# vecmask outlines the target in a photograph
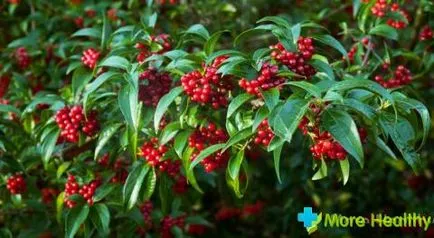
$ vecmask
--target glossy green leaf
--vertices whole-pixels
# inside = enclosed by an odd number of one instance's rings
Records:
[[[339,160],[339,162],[342,174],[343,180],[343,184],[346,185],[347,181],[348,183],[350,168],[350,164],[348,160],[349,159],[345,159],[343,160]]]
[[[130,209],[135,206],[136,203],[145,177],[149,170],[149,166],[141,162],[136,164],[136,165],[133,169],[129,174],[125,183],[123,190],[123,200],[126,205],[127,209]]]
[[[114,123],[116,124],[106,125],[100,133],[98,139],[95,150],[94,156],[94,160],[96,160],[97,159],[99,154],[102,149],[114,134],[118,131],[121,126],[121,124],[119,123]]]
[[[201,151],[192,162],[190,165],[189,170],[193,170],[196,165],[197,165],[203,160],[207,157],[217,152],[218,151],[223,149],[226,145],[227,144],[215,144]]]
[[[96,204],[90,207],[90,217],[98,232],[101,236],[108,236],[110,231],[109,232],[110,222],[110,213],[108,207],[104,204],[99,203],[101,204]]]
[[[89,207],[86,205],[82,206],[76,206],[70,210],[66,216],[65,223],[65,237],[69,238],[73,238],[79,229],[82,224],[84,223],[88,216],[89,212]]]
[[[398,39],[398,33],[396,29],[386,24],[380,24],[370,29],[369,34],[372,35],[376,35],[384,37],[389,39],[396,40]]]
[[[174,101],[183,91],[182,85],[174,88],[168,93],[162,97],[158,103],[154,116],[154,128],[157,132],[158,131],[161,119],[166,112],[168,108]]]
[[[254,97],[250,94],[244,93],[239,95],[238,96],[231,100],[231,102],[228,107],[227,114],[226,118],[230,118],[233,114],[239,108],[245,103]]]
[[[245,156],[244,155],[244,150],[240,150],[236,155],[237,156],[232,157],[229,161],[227,169],[227,172],[232,179],[236,179],[239,175],[240,169]]]

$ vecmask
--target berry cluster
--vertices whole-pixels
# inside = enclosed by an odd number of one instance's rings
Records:
[[[270,49],[272,49],[271,57],[281,63],[285,65],[292,71],[307,78],[312,77],[316,72],[314,68],[310,64],[306,63],[311,59],[314,52],[313,40],[308,37],[299,37],[297,44],[298,48],[298,52],[291,52],[287,51],[281,43],[274,45],[270,46]]]
[[[77,16],[79,17],[74,18],[74,22],[78,29],[79,28],[83,28],[84,26],[84,18],[81,16]]]
[[[189,73],[182,76],[181,81],[182,86],[186,94],[190,97],[192,101],[199,103],[202,105],[209,104],[215,109],[227,106],[228,102],[228,94],[232,87],[227,77],[222,77],[221,74],[217,73],[219,66],[228,58],[225,56],[217,57],[211,65],[204,68],[204,75],[198,70]]]
[[[150,37],[152,42],[158,43],[162,48],[156,52],[151,52],[150,48],[149,47],[142,43],[136,43],[135,48],[139,50],[139,54],[137,56],[137,61],[142,64],[145,60],[145,59],[154,54],[162,54],[172,49],[172,45],[171,43],[170,36],[167,34],[161,34],[159,35]]]
[[[398,87],[402,85],[406,85],[411,83],[412,79],[412,76],[410,71],[402,65],[399,65],[396,69],[393,75],[390,79],[386,80],[380,75],[376,75],[374,79],[377,82],[386,88],[393,88]]]
[[[321,132],[318,125],[320,121],[316,120],[315,123],[310,123],[308,119],[305,116],[300,123],[299,127],[304,135],[310,135],[313,141],[313,144],[310,148],[311,153],[315,159],[320,159],[325,157],[334,160],[344,160],[348,154],[345,150],[331,135],[328,131],[323,131]],[[359,129],[359,135],[362,142],[366,142],[367,132],[363,127]],[[311,110],[317,115],[321,112],[320,108],[315,107]]]
[[[432,39],[433,37],[433,32],[429,25],[427,25],[423,27],[419,34],[419,40],[423,41]]]
[[[0,75],[0,98],[4,97],[8,90],[10,82],[10,77],[6,75],[2,75],[1,77]]]
[[[74,207],[76,204],[76,202],[72,200],[69,199],[69,197],[75,194],[78,194],[79,190],[79,185],[76,181],[75,176],[71,175],[68,175],[67,183],[65,185],[65,190],[64,188],[65,196],[64,201],[67,207],[70,208]]]
[[[171,232],[172,227],[176,226],[182,229],[184,228],[185,224],[185,218],[184,216],[176,217],[176,218],[169,216],[165,216],[162,220],[160,225],[161,227],[161,238],[172,238],[173,236]]]
[[[228,136],[223,129],[217,129],[214,123],[209,123],[207,127],[203,127],[196,131],[190,136],[188,140],[189,146],[198,150],[199,152],[208,147],[215,144],[227,142]],[[223,154],[219,151],[213,155],[209,156],[200,162],[204,167],[206,172],[211,172],[219,168],[225,168],[229,159],[229,154],[225,151]],[[192,156],[192,160],[194,160],[198,154],[196,151]]]
[[[188,190],[188,186],[186,178],[182,175],[180,173],[181,161],[179,160],[172,160],[168,159],[159,163],[159,167],[158,165],[160,171],[163,172],[167,173],[167,175],[175,180],[175,182],[172,187],[172,189],[175,193],[179,194],[183,194],[184,193]]]
[[[93,200],[93,196],[97,188],[101,185],[101,182],[98,178],[97,180],[93,180],[93,181],[86,185],[83,185],[79,191],[79,194],[86,200],[89,205],[93,205],[94,201]]]
[[[127,164],[128,166],[128,161],[126,161],[123,159],[120,158],[116,160],[113,166],[113,170],[115,171],[115,175],[111,178],[110,182],[113,183],[125,183],[126,180],[128,176],[128,172],[126,169]]]
[[[172,83],[171,77],[166,73],[159,73],[155,68],[151,68],[140,74],[139,79],[142,81],[147,81],[147,85],[141,84],[139,87],[139,100],[143,101],[144,105],[148,106],[152,106],[156,107],[161,97],[170,91]]]
[[[349,50],[347,55],[350,62],[354,62],[354,58],[356,54],[358,49],[357,45],[355,45]],[[345,57],[342,58],[345,59]]]
[[[259,145],[268,146],[270,142],[274,136],[274,134],[271,129],[269,125],[267,120],[263,120],[265,121],[262,121],[257,130],[257,132],[256,136],[254,140],[254,143]]]
[[[241,214],[241,210],[238,208],[230,207],[226,207],[224,206],[219,209],[215,215],[215,219],[218,221],[222,221],[231,219],[237,217],[239,217]]]
[[[108,167],[110,162],[110,154],[108,153],[104,154],[103,156],[99,158],[97,162],[98,162],[99,165],[104,167]]]
[[[164,5],[167,3],[171,5],[174,5],[178,3],[178,0],[159,0],[159,4]]]
[[[278,87],[281,84],[285,82],[285,78],[277,76],[278,70],[278,66],[269,64],[270,63],[264,63],[261,68],[259,75],[256,79],[249,81],[244,78],[239,81],[239,86],[244,89],[247,93],[261,97],[261,90],[265,91],[274,87]]]
[[[205,234],[207,230],[207,226],[200,224],[189,224],[187,228],[187,233],[191,235],[201,236],[201,235]]]
[[[16,62],[21,69],[26,69],[31,63],[31,59],[26,49],[27,48],[22,47],[18,47],[20,48],[17,48],[14,55],[15,57]]]
[[[151,214],[153,209],[153,205],[151,201],[147,200],[149,201],[146,201],[142,204],[140,206],[140,208],[139,208],[144,220],[145,226],[145,230],[147,230],[151,228],[152,226],[152,219]]]
[[[186,193],[188,189],[188,185],[187,180],[185,177],[180,175],[175,180],[175,182],[172,187],[173,192],[175,192],[177,194],[181,194]]]
[[[81,59],[83,64],[88,67],[92,69],[95,68],[96,65],[101,53],[98,51],[92,48],[86,49],[88,50],[83,51]]]
[[[410,21],[410,17],[408,13],[400,8],[399,4],[398,3],[394,3],[389,6],[388,1],[386,0],[376,0],[375,4],[373,5],[371,9],[371,13],[375,16],[379,18],[383,18],[387,13],[390,9],[391,12],[397,12],[402,15],[408,20],[406,21]],[[407,23],[406,22],[390,18],[388,19],[387,20],[387,24],[397,29],[401,29],[406,27]],[[363,1],[364,3],[368,3],[370,1]]]
[[[11,194],[21,194],[25,192],[27,188],[26,182],[21,174],[16,174],[14,175],[9,177],[7,180],[6,188],[8,189]]]
[[[58,125],[61,130],[61,138],[67,141],[75,143],[78,142],[80,130],[88,136],[93,136],[97,132],[99,128],[99,124],[97,120],[95,111],[90,112],[86,119],[84,115],[83,110],[81,106],[73,106],[72,108],[66,107],[63,108],[56,113],[55,119]]]
[[[56,189],[52,188],[43,188],[41,189],[42,199],[43,203],[47,204],[51,204],[54,200],[58,194],[59,193]]]
[[[259,214],[262,212],[265,205],[262,201],[256,201],[255,203],[251,204],[245,204],[242,209],[241,216],[243,217],[254,216]]]
[[[112,8],[107,11],[107,15],[108,19],[113,20],[111,21],[116,21],[118,18],[117,14],[117,10],[116,8]]]
[[[142,146],[140,150],[140,156],[144,157],[144,158],[147,162],[149,165],[154,167],[158,165],[164,156],[168,149],[166,146],[162,145],[160,146],[158,143],[158,138],[154,137],[149,141],[145,142]]]

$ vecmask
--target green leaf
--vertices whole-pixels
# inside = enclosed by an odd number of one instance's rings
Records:
[[[343,159],[345,160],[339,160],[339,162],[343,178],[343,183],[345,186],[348,181],[349,177],[350,165],[348,159]]]
[[[170,92],[163,96],[158,103],[154,116],[154,127],[155,131],[158,131],[161,119],[167,110],[171,103],[173,103],[176,98],[183,92],[183,90],[182,86],[178,86],[178,87],[173,88]]]
[[[209,56],[214,50],[217,43],[220,37],[223,33],[228,32],[227,30],[224,30],[216,32],[215,33],[211,35],[211,36],[207,41],[204,46],[204,50],[205,54]]]
[[[264,99],[264,101],[269,111],[272,111],[277,104],[279,103],[280,91],[276,88],[272,88],[268,90],[262,92],[262,95]]]
[[[97,188],[93,197],[94,202],[98,202],[100,201],[110,194],[117,186],[118,185],[114,184],[108,183],[109,184],[104,184],[100,186]]]
[[[394,92],[392,95],[396,101],[396,102],[399,107],[412,109],[417,111],[421,119],[423,128],[423,138],[421,143],[419,147],[419,149],[421,149],[425,143],[430,131],[431,120],[428,109],[427,108],[424,104],[416,100],[409,98],[403,94],[398,92]]]
[[[288,29],[292,28],[291,27],[286,19],[282,17],[276,16],[266,16],[257,21],[256,23],[271,22],[277,25],[278,26]]]
[[[343,101],[343,105],[359,113],[367,118],[371,120],[373,120],[377,113],[373,107],[358,100],[349,98],[345,98]]]
[[[244,40],[253,38],[255,36],[262,35],[268,30],[263,29],[259,29],[255,28],[256,29],[249,29],[239,34],[234,40],[233,46],[236,48],[239,46],[241,46],[241,44]]]
[[[154,168],[153,167],[149,174],[146,177],[145,189],[144,194],[144,200],[149,200],[153,194],[155,190],[157,178],[156,173]]]
[[[291,28],[291,32],[294,44],[297,44],[298,40],[300,36],[301,30],[301,24],[299,23],[297,24],[292,26]]]
[[[316,59],[312,60],[311,59],[310,63],[318,72],[322,72],[326,74],[329,79],[334,81],[335,79],[334,73],[332,67],[328,64],[320,60],[314,60]]]
[[[21,117],[21,113],[20,110],[19,110],[15,107],[11,105],[4,104],[0,104],[0,112],[13,113],[14,113],[19,117]]]
[[[309,83],[305,81],[290,81],[292,82],[287,82],[282,85],[289,85],[298,87],[305,90],[305,91],[309,93],[313,96],[317,98],[321,98],[321,89],[317,86],[313,84]]]
[[[394,159],[398,159],[397,158],[395,154],[380,137],[377,137],[376,140],[376,144],[378,148],[379,148]]]
[[[147,22],[147,26],[151,28],[154,28],[156,24],[158,16],[158,15],[156,12],[152,14],[149,18]]]
[[[421,161],[419,156],[416,152],[414,148],[413,142],[415,138],[415,133],[413,128],[408,120],[399,116],[396,118],[394,114],[388,113],[383,113],[380,117],[380,124],[384,132],[389,135],[392,140],[398,149],[401,153],[404,159],[412,168],[415,172],[419,172],[421,169]]]
[[[282,144],[277,147],[277,148],[273,150],[273,158],[275,171],[277,178],[280,184],[281,182],[282,184],[280,173],[280,161],[282,149],[284,144],[282,142]]]
[[[44,163],[44,166],[47,166],[50,159],[55,148],[58,137],[59,137],[60,131],[58,128],[52,128],[45,138],[43,140],[41,144],[41,147],[43,155],[42,159]]]
[[[222,151],[224,151],[226,150],[237,143],[238,143],[243,140],[249,137],[254,133],[250,128],[247,128],[241,131],[238,131],[235,135],[231,136],[231,138],[226,142],[225,146]]]
[[[236,155],[236,156],[231,158],[228,163],[227,171],[232,179],[236,179],[239,175],[241,165],[244,159],[244,150],[240,150]]]
[[[72,92],[75,98],[77,98],[83,89],[92,79],[92,72],[83,67],[78,67],[74,72],[72,76]]]
[[[119,93],[118,97],[118,101],[119,107],[126,121],[131,128],[137,129],[139,121],[137,120],[138,108],[138,92],[136,88],[129,84],[125,86],[124,86]]]
[[[325,159],[321,159],[321,164],[319,170],[313,175],[312,180],[318,180],[322,179],[327,176],[327,166],[324,160]]]
[[[93,38],[101,38],[102,32],[101,34],[101,30],[93,28],[85,28],[81,29],[72,34],[72,37],[81,36],[85,36]]]
[[[101,48],[104,49],[109,46],[109,41],[112,30],[110,21],[107,18],[106,14],[103,14],[103,26],[101,40]]]
[[[321,124],[323,128],[331,134],[336,141],[340,143],[343,148],[357,160],[362,168],[364,163],[364,158],[362,146],[359,135],[357,127],[354,121],[350,115],[346,112],[338,109],[329,108],[322,113],[321,120]]]
[[[253,97],[252,95],[245,93],[239,95],[233,99],[232,100],[228,107],[227,114],[226,118],[230,118],[235,111],[242,106],[242,105]]]
[[[359,78],[348,78],[344,77],[345,80],[338,82],[329,89],[329,90],[334,91],[342,91],[354,89],[358,88],[367,90],[381,96],[385,99],[389,100],[390,103],[395,104],[394,100],[392,96],[387,90],[377,83],[370,80],[367,80]]]
[[[279,136],[283,138],[290,143],[292,139],[292,137],[309,106],[309,101],[302,99],[295,99],[289,98],[285,103],[275,114],[271,114],[269,120],[270,125],[275,133]]]
[[[110,217],[110,213],[108,207],[104,204],[94,204],[90,209],[90,217],[98,232],[101,236],[108,236],[109,234]]]
[[[133,169],[129,174],[125,183],[123,190],[123,200],[125,204],[126,202],[127,208],[128,210],[135,206],[136,203],[145,177],[149,170],[149,166],[146,164],[142,164],[142,162],[141,162],[136,164],[136,165]]]
[[[398,39],[398,33],[396,29],[386,24],[380,24],[371,29],[370,28],[369,34],[372,35],[376,35],[384,37],[389,39],[396,40]]]
[[[268,111],[266,107],[262,107],[256,112],[252,127],[252,132],[255,132],[258,127],[259,127],[260,123],[268,117]]]
[[[178,132],[181,128],[181,126],[180,122],[171,122],[173,123],[169,123],[163,130],[160,136],[159,143],[160,145],[164,145],[174,138]]]
[[[100,152],[104,146],[117,131],[118,133],[118,131],[122,124],[118,123],[114,123],[116,124],[106,125],[100,133],[98,139],[95,150],[94,156],[94,160],[96,160]]]
[[[330,46],[339,51],[344,57],[348,58],[348,54],[347,52],[340,42],[330,35],[316,35],[318,36],[313,36],[314,39],[322,43]]]
[[[203,160],[207,157],[213,154],[222,149],[227,145],[225,144],[215,144],[201,151],[197,156],[192,162],[190,165],[189,170],[193,170],[196,165],[197,165]]]
[[[202,25],[200,24],[196,24],[192,26],[184,33],[193,34],[199,36],[205,40],[206,42],[210,37],[208,30]]]
[[[69,238],[73,238],[79,229],[82,224],[84,223],[88,216],[89,212],[89,208],[87,205],[83,206],[78,205],[71,209],[66,216],[65,225],[65,237]]]
[[[60,179],[63,173],[68,169],[71,164],[71,162],[69,161],[65,161],[67,162],[63,162],[58,168],[56,173],[57,179]]]
[[[119,56],[111,56],[103,60],[99,65],[99,67],[105,66],[107,67],[111,67],[125,70],[129,70],[131,66],[131,65],[127,59],[123,57]]]
[[[97,77],[94,81],[87,85],[86,85],[84,94],[83,105],[85,111],[87,111],[87,102],[90,95],[94,92],[103,84],[107,81],[115,77],[119,77],[122,75],[121,74],[117,72],[107,71],[109,72],[105,72]]]
[[[183,131],[181,132],[175,137],[174,146],[173,146],[175,151],[180,158],[182,158],[183,151],[187,143],[188,139],[192,132],[191,130],[186,130],[188,131]]]

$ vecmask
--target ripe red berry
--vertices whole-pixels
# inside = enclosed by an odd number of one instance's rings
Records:
[[[239,217],[241,214],[241,210],[238,208],[226,207],[222,207],[216,212],[215,217],[215,219],[218,221],[222,221],[237,217]]]
[[[419,40],[424,41],[429,40],[433,38],[433,32],[429,25],[425,25],[422,29],[419,34]]]
[[[183,216],[178,217],[174,218],[171,216],[165,216],[161,221],[160,227],[161,231],[161,238],[172,238],[173,236],[171,232],[172,227],[176,226],[182,229],[184,228],[185,224],[185,217]]]
[[[383,87],[388,88],[393,88],[398,87],[404,85],[410,84],[412,80],[412,76],[410,71],[402,65],[399,65],[396,69],[393,74],[389,79],[385,80],[383,76],[377,74],[374,78],[375,81],[383,86]]]
[[[188,191],[188,186],[187,179],[183,176],[178,176],[175,180],[175,182],[172,187],[173,192],[177,194],[182,194]]]
[[[94,201],[93,200],[93,196],[97,188],[101,185],[101,181],[98,179],[96,180],[94,180],[88,184],[83,185],[81,189],[79,189],[79,193],[86,201],[89,205],[93,205]]]
[[[184,90],[186,94],[190,97],[192,101],[199,103],[202,105],[210,104],[214,109],[227,106],[228,102],[228,94],[232,87],[227,77],[217,73],[219,67],[226,58],[225,56],[221,56],[216,59],[213,64],[204,68],[204,74],[197,70],[184,75],[181,79],[181,83]]]
[[[71,208],[75,206],[76,204],[76,202],[67,198],[75,194],[78,194],[79,190],[79,186],[74,176],[72,175],[68,175],[67,183],[65,185],[65,190],[64,188],[65,196],[64,200],[66,207]]]
[[[26,182],[23,177],[22,174],[17,174],[10,176],[7,180],[6,188],[7,188],[11,194],[21,194],[25,192],[27,188],[26,183]]]
[[[78,28],[83,28],[84,26],[84,18],[80,16],[78,18],[77,16],[74,20],[74,22]]]
[[[146,201],[142,204],[141,204],[139,209],[142,214],[144,220],[145,226],[146,231],[152,227],[152,219],[151,214],[153,210],[153,206],[152,202],[148,200],[149,201]]]
[[[112,8],[107,11],[107,15],[108,19],[113,20],[111,21],[116,21],[118,18],[117,14],[117,10],[116,8]]]
[[[31,63],[31,59],[27,52],[26,48],[22,47],[18,47],[20,48],[17,48],[14,55],[15,55],[15,59],[18,65],[21,69],[26,69]]]
[[[373,7],[371,9],[372,14],[380,18],[385,16],[387,9],[388,3],[387,5],[387,0],[377,0]]]
[[[168,176],[174,178],[178,175],[179,175],[181,165],[181,161],[179,160],[172,160],[168,159],[161,162],[158,167],[161,172],[166,172]]]
[[[261,68],[261,70],[257,78],[253,79],[254,80],[249,81],[243,77],[239,82],[239,86],[244,89],[247,93],[261,97],[261,91],[265,91],[272,88],[277,87],[284,83],[286,79],[282,77],[277,76],[278,70],[278,66],[269,64],[270,63],[264,63]]]
[[[98,164],[104,167],[108,167],[108,166],[110,162],[110,155],[111,154],[107,153],[105,154],[101,157],[98,160]]]
[[[172,80],[168,73],[158,72],[155,68],[150,68],[138,76],[140,80],[139,93],[139,99],[147,106],[151,106],[156,107],[161,97],[168,93],[171,90]],[[147,84],[143,84],[144,81]]]
[[[74,106],[71,108],[65,107],[58,111],[55,116],[55,120],[61,130],[60,136],[66,140],[66,141],[74,143],[78,142],[80,130],[88,136],[92,136],[96,133],[99,128],[99,124],[96,118],[96,112],[94,111],[90,112],[86,120],[81,106]]]
[[[262,121],[257,130],[256,136],[254,140],[254,143],[259,145],[268,146],[270,142],[274,136],[274,134],[271,129],[269,125],[267,120],[263,120],[265,121]]]
[[[88,67],[92,69],[95,68],[95,67],[100,56],[100,52],[92,48],[86,49],[88,50],[83,51],[83,54],[81,58],[83,64]]]
[[[3,75],[1,76],[0,77],[0,98],[3,98],[6,94],[8,90],[10,83],[10,77],[7,75]]]
[[[47,204],[51,204],[55,199],[59,192],[56,189],[52,188],[43,188],[42,190],[41,188],[42,199],[43,203]]]
[[[87,16],[87,17],[91,18],[96,16],[96,11],[93,9],[86,9],[85,12]]]
[[[195,235],[200,236],[205,234],[207,230],[207,226],[200,224],[189,224],[187,228],[187,233],[194,236]]]
[[[243,217],[253,216],[256,215],[260,214],[263,210],[265,205],[262,201],[258,201],[253,204],[245,204],[243,207],[241,212]]]
[[[167,151],[168,150],[166,146],[160,146],[158,143],[158,138],[153,137],[155,138],[151,138],[151,140],[144,143],[140,149],[140,156],[144,157],[144,158],[150,166],[154,166],[152,167],[158,166],[161,160],[164,156]]]

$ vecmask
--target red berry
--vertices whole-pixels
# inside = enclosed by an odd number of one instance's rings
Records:
[[[218,221],[222,221],[226,220],[240,216],[241,212],[241,210],[237,208],[227,207],[223,207],[219,209],[215,215],[215,219]]]
[[[161,97],[168,93],[171,90],[172,80],[168,73],[161,73],[157,71],[157,70],[153,68],[149,68],[149,69],[142,73],[139,78],[140,79],[139,94],[139,99],[145,104],[143,105],[149,106],[156,107]],[[142,84],[145,80],[147,84]]]
[[[268,122],[269,121],[265,120],[263,121],[262,121],[257,130],[257,132],[256,136],[253,143],[265,146],[268,146],[274,135],[271,129],[268,124]]]
[[[95,67],[100,56],[100,52],[92,48],[90,48],[84,51],[83,50],[83,54],[81,58],[83,64],[92,69],[95,68]]]
[[[25,192],[27,188],[26,183],[26,182],[23,177],[22,174],[16,174],[14,175],[9,177],[7,180],[6,188],[8,189],[11,194],[21,194]]]
[[[158,166],[168,149],[164,146],[160,146],[158,143],[158,138],[151,138],[151,140],[144,143],[140,149],[140,156],[144,157],[144,158],[150,166],[154,166],[152,167]]]
[[[19,47],[15,52],[15,59],[18,65],[21,69],[26,69],[31,63],[31,59],[27,52],[26,48],[22,47]]]
[[[6,94],[8,90],[10,83],[10,77],[7,75],[3,75],[1,76],[0,77],[0,98],[4,97]]]
[[[425,25],[422,29],[419,34],[419,40],[423,41],[432,39],[433,37],[433,32],[429,25]]]

